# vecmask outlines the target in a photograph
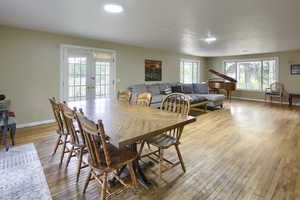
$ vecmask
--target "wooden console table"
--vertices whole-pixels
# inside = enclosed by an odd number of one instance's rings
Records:
[[[297,97],[295,98],[300,98],[300,93],[289,93],[289,106],[292,106],[293,97],[294,98]]]

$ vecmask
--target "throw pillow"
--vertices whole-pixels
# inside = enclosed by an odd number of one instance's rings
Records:
[[[168,95],[172,93],[172,89],[171,88],[168,88],[161,90],[161,94],[166,95]]]
[[[171,89],[172,89],[172,93],[183,93],[183,90],[181,85],[175,85],[177,86],[172,86]]]
[[[193,84],[183,84],[183,92],[186,94],[192,94],[193,92]]]

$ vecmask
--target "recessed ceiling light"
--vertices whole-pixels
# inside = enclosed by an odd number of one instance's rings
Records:
[[[216,41],[217,39],[214,37],[210,37],[212,36],[205,38],[204,41],[208,43],[211,43]]]
[[[104,4],[104,9],[106,12],[113,13],[119,13],[123,12],[123,7],[119,5],[115,4],[106,4],[105,6]]]

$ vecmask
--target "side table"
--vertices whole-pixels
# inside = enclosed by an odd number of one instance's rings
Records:
[[[289,93],[289,106],[291,107],[292,106],[293,98],[300,98],[300,93]]]

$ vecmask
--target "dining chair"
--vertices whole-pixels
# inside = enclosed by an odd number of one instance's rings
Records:
[[[180,140],[183,130],[184,126],[182,126],[170,130],[164,133],[154,137],[142,142],[139,154],[139,158],[145,157],[149,158],[160,165],[159,175],[162,179],[162,174],[172,168],[180,164],[181,164],[182,169],[185,173],[186,170],[182,156],[180,150],[179,151]],[[190,108],[190,99],[186,95],[179,93],[172,93],[165,97],[161,104],[160,109],[164,111],[178,113],[178,115],[184,116],[188,115]],[[179,161],[175,163],[168,160],[164,157],[164,150],[168,149],[174,145]],[[149,153],[142,155],[143,148],[145,143],[149,143],[149,144],[158,148],[158,149]],[[172,167],[167,167],[164,162],[168,163]]]
[[[76,182],[80,181],[79,180],[80,173],[81,169],[85,168],[88,166],[83,160],[83,155],[88,152],[87,151],[84,138],[82,134],[82,130],[80,122],[77,118],[76,112],[76,108],[74,108],[74,110],[70,109],[66,104],[61,104],[63,118],[67,130],[70,135],[70,141],[69,145],[71,146],[69,149],[69,153],[66,164],[66,169],[69,165],[70,161],[72,157],[77,157],[78,161],[77,165]],[[75,125],[73,125],[77,123],[78,126],[78,130],[75,129]]]
[[[275,82],[271,84],[269,88],[266,88],[265,93],[265,102],[266,102],[268,95],[270,98],[272,104],[273,97],[277,97],[280,98],[281,105],[283,103],[283,99],[284,85],[282,83],[278,82]]]
[[[128,90],[124,90],[122,91],[118,91],[118,93],[117,97],[118,101],[125,102],[129,102],[130,104],[132,97],[132,93]]]
[[[89,154],[88,158],[89,172],[84,186],[83,193],[85,193],[90,181],[95,179],[101,187],[101,200],[110,199],[117,196],[123,192],[125,192],[132,188],[136,188],[136,178],[135,173],[133,167],[133,161],[137,158],[137,154],[128,150],[119,149],[110,144],[107,136],[105,133],[102,121],[100,119],[97,124],[90,120],[80,113],[77,113],[79,121],[81,121],[83,132],[88,149]],[[117,174],[119,169],[121,169],[124,165],[128,166],[131,178],[131,184],[126,184],[122,178]],[[113,192],[108,186],[108,175],[111,174],[116,180],[120,182],[123,187]],[[96,138],[100,138],[100,144],[98,139]]]
[[[50,102],[55,120],[58,128],[56,130],[57,136],[58,134],[57,140],[55,144],[54,150],[52,154],[53,157],[56,153],[59,145],[62,145],[62,150],[60,160],[60,165],[62,164],[64,157],[66,153],[69,153],[69,150],[67,146],[67,143],[69,143],[69,134],[64,124],[61,109],[61,103],[56,100],[55,97],[51,97],[53,98],[49,98],[49,102]]]
[[[142,93],[138,95],[136,99],[136,104],[139,104],[144,105],[149,107],[151,103],[152,99],[151,93]]]

